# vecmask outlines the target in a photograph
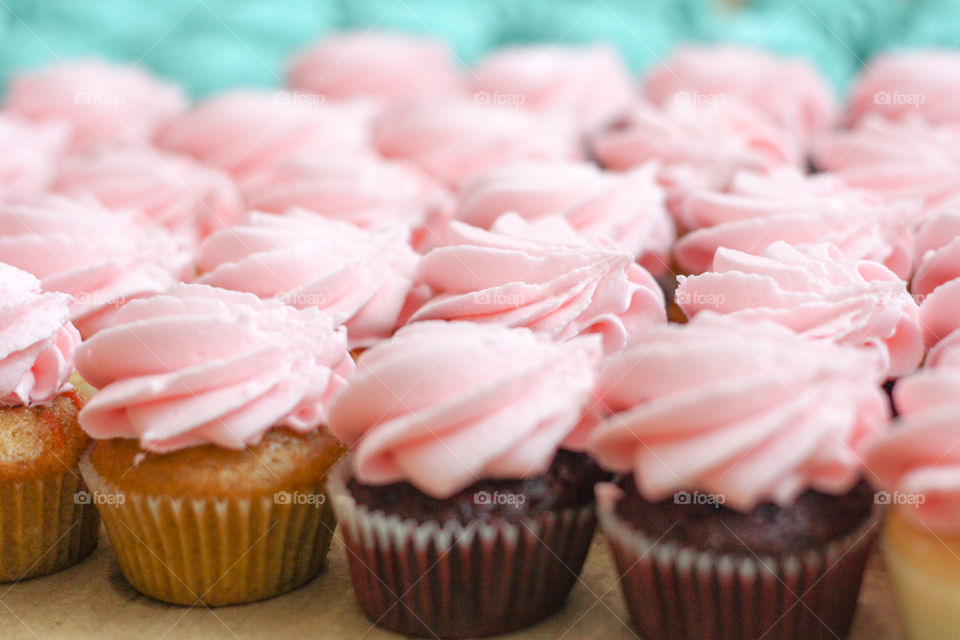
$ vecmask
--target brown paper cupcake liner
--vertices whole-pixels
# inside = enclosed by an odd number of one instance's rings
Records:
[[[89,451],[80,461],[80,469],[92,492],[101,496],[97,504],[122,572],[131,585],[145,595],[172,604],[221,606],[265,599],[293,590],[311,580],[319,571],[326,556],[336,523],[323,484],[284,492],[287,497],[298,494],[324,497],[322,503],[277,499],[276,495],[251,498],[229,496],[193,497],[142,494],[124,490],[101,476],[89,461]]]
[[[544,619],[561,607],[581,571],[597,521],[592,505],[539,514],[516,523],[478,521],[465,525],[457,521],[422,524],[358,505],[347,489],[349,459],[345,459],[329,474],[330,492],[345,543],[355,593],[365,614],[379,626],[408,635],[447,638],[477,637],[512,631]]]
[[[50,574],[76,564],[96,548],[100,521],[95,507],[86,500],[86,487],[77,470],[69,471],[65,469],[60,473],[49,474],[40,478],[0,484],[0,583]]]
[[[830,542],[825,548],[777,558],[746,555],[719,555],[648,537],[620,518],[614,508],[621,491],[613,484],[597,486],[597,507],[600,525],[611,546],[621,578],[621,586],[633,624],[645,640],[834,640],[848,637],[864,570],[877,530],[880,514],[877,510],[861,526],[843,538]]]

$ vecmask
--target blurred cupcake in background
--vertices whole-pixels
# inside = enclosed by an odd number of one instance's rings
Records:
[[[0,113],[0,147],[5,150],[0,160],[0,202],[7,203],[29,202],[39,197],[49,188],[54,176],[58,160],[68,141],[69,131],[66,126],[55,124],[38,124]]]
[[[323,563],[336,522],[326,501],[325,474],[344,452],[340,444],[323,428],[331,400],[353,372],[344,329],[335,329],[332,317],[316,309],[299,310],[277,301],[197,284],[182,284],[161,295],[129,303],[118,312],[115,324],[82,344],[77,355],[78,372],[98,391],[79,416],[83,429],[98,441],[79,464],[91,489],[117,498],[97,504],[124,576],[138,591],[164,602],[193,606],[237,604],[272,597],[298,587],[313,578]]]

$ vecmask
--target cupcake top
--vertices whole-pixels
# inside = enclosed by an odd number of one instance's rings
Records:
[[[359,360],[357,373],[334,403],[330,413],[330,430],[353,450],[353,472],[359,483],[379,485],[406,480],[431,497],[445,498],[483,478],[525,478],[545,472],[590,399],[595,366],[600,357],[600,340],[592,335],[557,344],[528,330],[461,322],[426,322],[402,328],[393,338],[366,351]]]
[[[954,89],[960,79],[960,53],[946,49],[919,49],[915,50],[884,53],[870,60],[863,69],[850,94],[844,120],[849,125],[855,124],[869,114],[877,114],[890,119],[898,119],[918,115],[929,123],[949,123],[960,122],[960,98]]]
[[[61,163],[51,190],[71,198],[92,197],[111,210],[130,210],[139,212],[152,222],[195,239],[199,239],[218,229],[228,226],[239,218],[242,206],[236,187],[226,174],[206,166],[188,156],[147,149],[110,149],[69,158]]]
[[[293,100],[289,94],[281,92],[274,94],[242,90],[220,94],[201,103],[192,110],[169,123],[156,137],[159,147],[192,155],[204,163],[223,170],[241,180],[290,158],[328,153],[352,153],[368,149],[370,110],[359,104],[318,104],[314,102]]]
[[[69,319],[69,296],[59,293],[42,291],[39,280],[33,275],[0,262],[0,358],[0,406],[40,405],[52,402],[57,395],[70,387],[68,380],[73,371],[74,351],[80,343],[80,335]]]
[[[28,202],[34,200],[48,189],[53,178],[57,161],[67,142],[69,131],[65,126],[47,123],[35,123],[0,113],[0,146],[4,151],[0,159],[0,202]]]
[[[163,228],[145,224],[128,212],[110,212],[92,200],[74,201],[57,196],[49,196],[33,205],[0,205],[0,260],[30,272],[40,279],[43,289],[71,294],[70,316],[80,332],[87,337],[109,324],[116,309],[130,299],[163,291],[192,275],[192,260],[187,239],[170,234]]]
[[[299,310],[275,300],[262,300],[253,295],[196,284],[181,284],[160,295],[131,302],[118,311],[115,324],[85,341],[77,351],[77,371],[98,391],[80,414],[81,427],[94,438],[137,438],[144,450],[161,454],[205,443],[237,450],[258,444],[269,429],[280,425],[305,433],[325,423],[331,399],[344,385],[354,366],[347,350],[345,329],[335,329],[332,317],[316,309]]]
[[[663,293],[652,276],[635,262],[630,254],[586,239],[576,233],[563,218],[555,216],[529,222],[514,214],[505,214],[487,231],[458,222],[450,223],[444,245],[426,253],[421,263],[418,279],[432,289],[434,296],[414,313],[409,321],[438,320],[461,320],[528,328],[545,334],[556,340],[566,340],[583,333],[601,333],[606,351],[614,352],[629,344],[634,335],[650,324],[662,323],[666,320]]]
[[[744,103],[730,99],[707,103],[673,101],[660,107],[643,104],[637,104],[621,122],[593,136],[592,153],[602,166],[617,171],[626,171],[646,162],[655,161],[659,164],[658,181],[667,188],[672,211],[691,189],[723,189],[737,170],[744,169],[766,171],[785,165],[797,165],[801,156],[793,141],[761,114]]]
[[[930,349],[927,360],[927,365],[934,365],[943,360],[960,361],[960,277],[940,285],[924,298],[920,306],[920,321],[926,346]]]
[[[856,484],[862,474],[859,453],[865,439],[886,429],[890,409],[880,384],[887,366],[880,351],[841,346],[831,341],[810,341],[778,324],[767,321],[748,322],[704,311],[686,325],[652,326],[631,348],[607,361],[598,375],[597,393],[612,415],[592,431],[588,447],[600,464],[615,472],[632,472],[638,489],[647,500],[658,501],[682,490],[698,490],[724,496],[726,506],[745,512],[766,501],[785,505],[808,489],[842,495]]]
[[[690,102],[735,99],[748,103],[767,116],[779,127],[798,136],[803,144],[808,144],[814,135],[830,127],[837,118],[837,107],[831,89],[810,63],[800,58],[782,58],[763,50],[731,45],[689,46],[677,50],[661,65],[649,73],[644,84],[644,94],[656,104],[665,104],[670,101]]]
[[[956,278],[960,278],[960,210],[951,210],[932,216],[917,230],[915,240],[916,253],[920,258],[920,263],[914,275],[911,285],[911,290],[915,295],[925,297],[934,291],[938,286]]]
[[[380,153],[389,158],[403,158],[413,161],[427,172],[452,185],[458,185],[474,174],[512,161],[527,160],[557,160],[578,159],[582,156],[571,120],[557,114],[533,114],[514,107],[488,104],[481,100],[423,100],[387,111],[378,118],[374,132],[374,143]]]
[[[596,45],[585,47],[568,47],[555,45],[526,45],[501,48],[479,62],[473,71],[471,85],[475,99],[483,99],[492,104],[508,104],[539,112],[557,111],[570,114],[587,130],[599,127],[626,111],[634,94],[632,79],[617,50],[607,45]]]
[[[701,273],[708,270],[719,246],[757,254],[773,242],[781,240],[800,247],[817,242],[831,242],[849,258],[874,260],[883,264],[903,279],[909,279],[914,259],[912,230],[922,215],[919,201],[890,200],[870,191],[852,188],[830,175],[805,176],[794,170],[783,169],[768,175],[744,172],[737,175],[727,192],[703,191],[691,195],[683,205],[682,225],[695,230],[679,240],[675,248],[675,257],[679,266],[688,273]]]
[[[396,33],[360,31],[336,34],[325,38],[298,56],[293,62],[289,71],[289,83],[292,88],[320,95],[329,100],[341,100],[355,98],[371,98],[388,105],[431,96],[454,95],[464,92],[463,82],[451,52],[441,40]]]
[[[656,166],[644,165],[624,174],[603,171],[590,164],[573,162],[518,162],[490,169],[469,180],[460,191],[454,218],[475,226],[488,229],[501,214],[512,212],[530,220],[553,214],[561,214],[580,234],[610,243],[632,253],[649,270],[659,273],[666,269],[669,251],[675,238],[674,224],[665,208],[664,193],[655,180]]]
[[[114,64],[100,60],[85,60],[60,64],[36,71],[21,73],[13,77],[6,93],[4,108],[7,112],[30,120],[62,122],[71,127],[70,148],[74,151],[86,151],[103,145],[148,146],[156,129],[186,109],[188,103],[179,88],[156,78],[140,67]]]
[[[302,210],[293,210],[283,215],[252,213],[240,224],[216,233],[201,244],[196,255],[196,265],[201,274],[199,282],[227,289],[252,292],[262,298],[275,298],[299,308],[319,308],[331,314],[337,324],[346,324],[350,348],[364,347],[390,336],[398,325],[399,319],[413,287],[420,256],[409,245],[409,230],[401,225],[386,226],[373,230],[362,230],[350,224],[326,219]]]
[[[881,346],[887,349],[889,356],[889,378],[909,374],[918,367],[924,355],[918,306],[906,288],[906,283],[881,264],[872,261],[849,259],[830,243],[812,244],[802,250],[779,240],[756,255],[721,247],[716,251],[711,270],[699,276],[681,277],[676,294],[677,303],[689,318],[706,309],[733,315],[744,320],[768,319],[788,327],[809,338],[831,340],[853,346]]]

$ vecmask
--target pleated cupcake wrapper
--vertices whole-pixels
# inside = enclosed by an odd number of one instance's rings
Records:
[[[287,503],[277,504],[274,495],[251,498],[227,496],[209,498],[143,494],[124,490],[101,476],[91,464],[89,454],[80,460],[81,471],[91,490],[105,496],[98,505],[120,567],[130,584],[143,594],[172,604],[218,606],[255,601],[279,595],[305,584],[319,572],[329,547],[336,522],[329,504]],[[300,492],[326,496],[325,486],[299,487]]]
[[[380,626],[409,635],[447,638],[476,637],[501,633],[531,625],[561,608],[583,565],[597,521],[592,505],[535,515],[516,523],[472,523],[468,525],[455,521],[422,524],[358,505],[347,489],[349,457],[338,464],[329,476],[330,492],[346,547],[354,589],[365,615]]]
[[[600,525],[612,548],[632,622],[645,640],[835,640],[849,635],[864,570],[877,530],[880,514],[878,509],[856,530],[821,549],[780,557],[755,557],[745,550],[743,555],[719,555],[647,537],[617,515],[614,508],[622,492],[615,485],[607,484],[597,486],[597,508]]]
[[[49,474],[36,479],[0,484],[0,582],[10,582],[22,579],[50,574],[76,564],[96,548],[100,521],[95,507],[83,497],[89,495],[78,471],[63,469],[63,472]]]

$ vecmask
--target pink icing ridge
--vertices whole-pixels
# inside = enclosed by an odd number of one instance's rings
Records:
[[[321,95],[327,99],[340,100],[355,98],[371,98],[387,104],[402,102],[428,95],[437,96],[463,94],[464,83],[449,48],[439,40],[395,33],[365,31],[342,33],[325,38],[298,56],[292,64],[289,73],[289,85],[295,88]]]
[[[865,453],[865,464],[871,473],[873,483],[884,491],[902,493],[913,502],[898,508],[900,513],[921,527],[940,533],[960,534],[960,454],[958,425],[960,421],[960,370],[953,368],[923,369],[913,376],[900,380],[894,388],[894,398],[901,416],[893,430],[871,442]]]
[[[390,336],[398,325],[413,288],[419,257],[409,245],[409,230],[399,225],[363,230],[346,223],[325,219],[303,210],[293,210],[283,215],[253,213],[241,224],[216,233],[201,244],[196,255],[197,266],[202,274],[198,282],[227,289],[252,292],[262,298],[275,298],[299,308],[315,307],[330,313],[337,324],[346,324],[350,348],[367,346]]]
[[[686,325],[652,326],[630,349],[607,360],[598,375],[598,395],[613,414],[590,434],[589,450],[602,465],[615,472],[632,472],[640,492],[649,500],[661,500],[680,490],[700,490],[724,496],[726,506],[747,512],[764,500],[787,504],[808,488],[835,494],[846,492],[858,481],[862,469],[858,453],[866,438],[887,428],[889,405],[879,385],[886,367],[880,352],[805,339],[785,327],[768,321],[747,322],[703,311]]]
[[[367,106],[359,103],[337,104],[317,104],[292,100],[290,95],[282,92],[273,94],[251,91],[234,91],[215,96],[197,105],[194,109],[171,122],[157,135],[157,144],[163,148],[192,155],[204,163],[226,171],[240,181],[289,158],[329,153],[352,153],[369,150],[369,124],[373,114]]]
[[[62,391],[70,388],[68,380],[73,371],[74,351],[81,341],[79,333],[69,320],[69,296],[59,293],[41,291],[40,282],[33,275],[0,262],[0,405],[11,406],[48,404]]]
[[[915,295],[924,297],[932,293],[935,288],[955,278],[960,278],[960,211],[955,210],[940,213],[928,218],[916,232],[915,245],[917,255],[921,257],[921,261],[912,280],[911,289]]]
[[[737,170],[744,169],[767,171],[784,165],[799,165],[801,156],[793,141],[749,106],[733,100],[726,100],[716,104],[684,104],[675,102],[659,107],[641,103],[636,105],[623,121],[593,137],[592,153],[602,166],[617,171],[626,171],[646,162],[656,161],[659,165],[658,180],[667,190],[670,209],[675,212],[687,193],[698,188],[724,188]]]
[[[634,94],[632,79],[617,50],[607,45],[595,45],[583,47],[558,46],[554,45],[523,45],[499,49],[480,62],[473,71],[471,86],[476,98],[482,98],[496,104],[502,101],[519,103],[522,108],[540,112],[558,111],[571,114],[587,130],[601,126],[626,110]]]
[[[32,273],[40,279],[44,289],[71,294],[74,298],[70,306],[71,318],[84,337],[88,337],[110,323],[118,307],[130,299],[161,292],[192,275],[192,260],[187,239],[171,234],[161,227],[149,226],[126,212],[110,212],[91,200],[73,201],[57,196],[48,196],[34,205],[0,206],[0,260]]]
[[[79,60],[17,75],[12,79],[6,95],[4,109],[8,113],[36,121],[52,121],[70,125],[72,132],[70,146],[73,151],[86,151],[103,145],[148,146],[157,128],[184,111],[188,105],[180,89],[153,76],[140,67],[114,64],[101,60]]]
[[[429,495],[442,499],[482,478],[521,478],[545,472],[564,440],[576,424],[591,395],[595,367],[600,357],[599,337],[588,336],[557,344],[528,330],[461,322],[426,322],[403,328],[390,340],[373,347],[360,357],[357,374],[336,400],[330,412],[330,430],[353,449],[353,470],[358,481],[369,484],[384,484],[405,480]]]
[[[282,425],[305,433],[326,422],[328,406],[355,367],[346,347],[345,329],[335,329],[331,316],[316,309],[299,310],[274,300],[264,301],[253,295],[194,284],[180,284],[161,295],[131,302],[119,311],[114,325],[84,342],[77,352],[77,371],[99,391],[80,413],[80,424],[93,438],[138,438],[143,448],[160,454],[205,443],[236,450],[259,443],[267,429]]]
[[[28,202],[35,199],[48,189],[53,178],[57,159],[66,145],[69,134],[67,127],[56,124],[35,123],[0,113],[0,149],[4,150],[0,158],[0,202]]]
[[[574,160],[582,157],[573,123],[568,118],[552,114],[533,114],[516,108],[484,104],[467,100],[442,99],[421,101],[383,112],[374,127],[374,145],[384,157],[409,159],[427,172],[452,185],[458,185],[474,174],[509,162],[523,160]]]
[[[656,104],[664,104],[670,101],[684,101],[738,99],[750,104],[787,132],[795,132],[805,145],[816,134],[830,127],[837,118],[837,106],[832,91],[812,65],[800,58],[781,58],[766,51],[732,45],[687,46],[676,51],[660,66],[648,74],[644,86],[645,95]]]
[[[852,346],[884,346],[889,354],[889,377],[897,377],[911,373],[919,366],[924,354],[917,304],[907,291],[905,283],[886,267],[875,262],[847,258],[831,244],[813,244],[801,250],[784,242],[775,242],[757,256],[721,247],[716,251],[711,271],[698,276],[681,277],[675,299],[688,318],[704,310],[712,310],[750,321],[761,319],[771,320],[813,339],[827,339]]]
[[[915,50],[883,53],[870,60],[863,69],[850,94],[844,120],[849,126],[873,114],[878,114],[887,118],[896,119],[918,116],[931,123],[960,122],[960,97],[953,88],[960,79],[960,53],[947,49]]]
[[[574,229],[588,237],[602,239],[639,257],[642,265],[652,272],[659,274],[667,270],[669,252],[675,238],[675,227],[665,208],[663,191],[655,182],[655,166],[646,165],[622,174],[604,171],[586,163],[562,162],[522,162],[496,167],[474,177],[462,187],[454,217],[469,224],[488,229],[501,214],[512,212],[531,220],[554,214],[562,215]]]
[[[681,238],[675,247],[675,257],[680,267],[690,273],[702,273],[710,268],[716,248],[725,247],[756,254],[772,243],[781,240],[800,247],[819,242],[831,242],[850,258],[879,261],[903,279],[908,279],[914,262],[912,229],[923,214],[917,201],[892,201],[865,190],[850,188],[830,175],[804,176],[795,171],[784,169],[768,175],[739,173],[727,193],[702,191],[691,195],[684,204],[682,215],[685,225],[696,230]]]
[[[435,296],[414,312],[409,322],[429,320],[461,320],[528,328],[544,333],[557,340],[566,340],[583,333],[601,333],[607,352],[621,350],[647,325],[666,322],[663,293],[651,275],[636,263],[628,253],[592,242],[578,235],[561,217],[546,217],[532,223],[512,214],[505,214],[487,231],[458,222],[450,223],[445,244],[426,254],[421,263],[418,279],[433,291]]]
[[[960,287],[960,277],[949,281],[939,286],[926,296],[920,306],[920,320],[926,346],[931,349],[929,360],[936,360],[938,352],[942,350],[952,350],[960,346]]]
[[[67,158],[60,167],[51,190],[70,198],[90,196],[111,210],[131,210],[140,212],[148,219],[175,232],[182,232],[197,240],[235,222],[241,214],[242,206],[237,188],[226,174],[201,164],[190,157],[154,150],[118,149]]]

